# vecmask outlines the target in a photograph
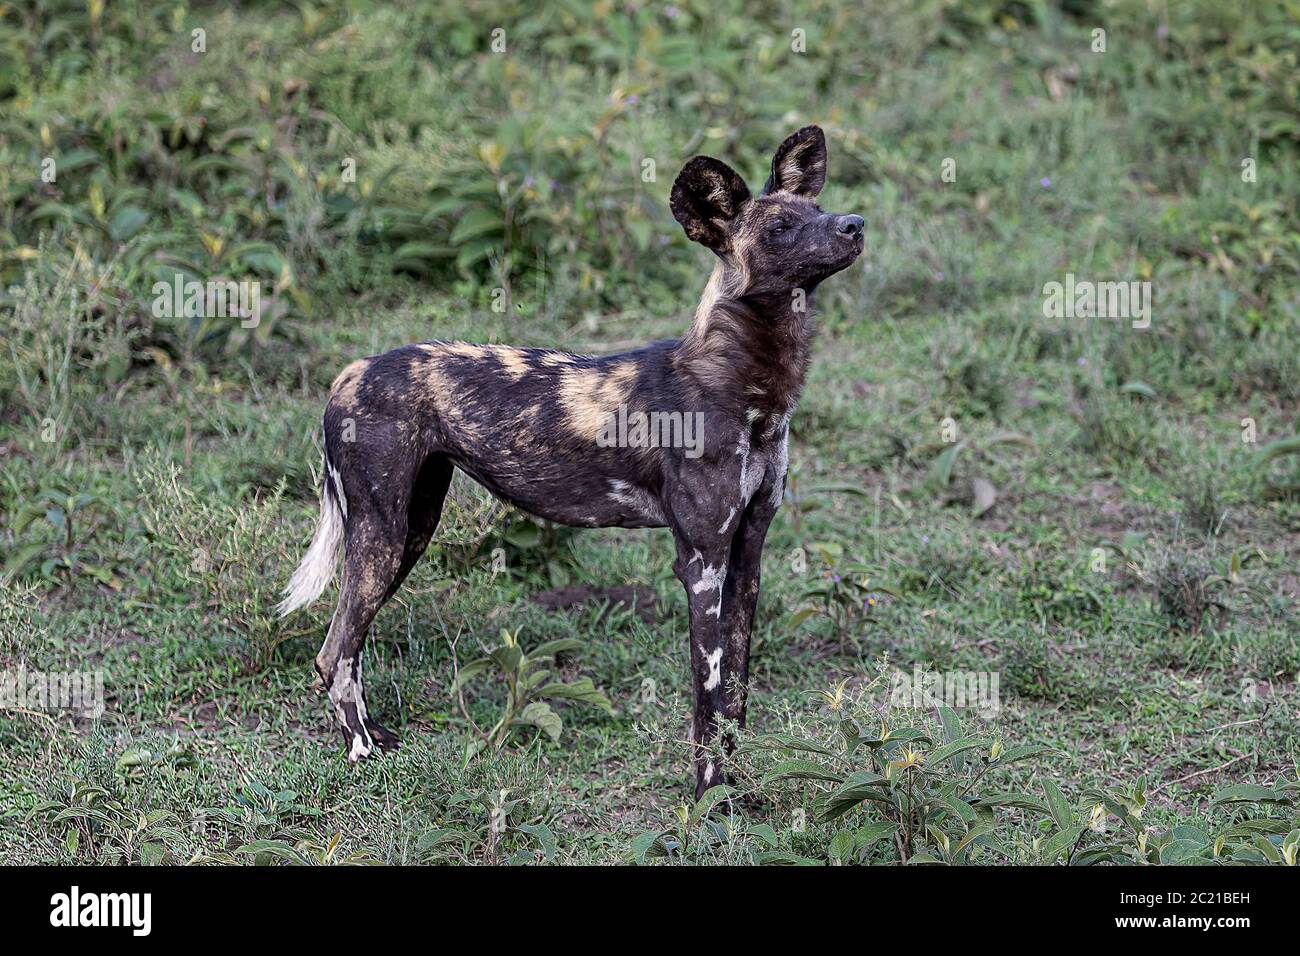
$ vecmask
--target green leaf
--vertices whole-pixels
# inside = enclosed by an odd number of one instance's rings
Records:
[[[16,578],[26,570],[45,550],[46,545],[42,543],[26,544],[16,549],[6,556],[3,580],[7,583]]]
[[[596,688],[590,678],[584,677],[569,683],[551,682],[535,690],[536,696],[573,700],[594,705],[610,716],[614,712],[610,701],[600,690]]]
[[[547,703],[540,701],[533,701],[526,706],[516,719],[516,722],[537,727],[547,734],[553,741],[559,741],[562,729],[562,720]]]
[[[1145,398],[1154,399],[1157,397],[1157,393],[1151,386],[1144,382],[1140,381],[1132,381],[1120,386],[1120,390],[1122,393],[1139,395]]]
[[[257,840],[239,847],[235,852],[253,855],[258,865],[265,865],[269,863],[271,857],[280,858],[294,865],[305,866],[313,865],[314,861],[296,848],[280,841],[268,840]]]
[[[749,752],[766,749],[791,750],[816,753],[827,756],[834,756],[836,752],[829,746],[819,741],[787,734],[765,734],[743,744],[738,750],[742,752]]]
[[[1210,840],[1205,831],[1198,827],[1190,824],[1181,824],[1173,827],[1170,832],[1170,837],[1175,841],[1184,841],[1193,843],[1203,846],[1209,845]]]
[[[1288,438],[1276,440],[1261,447],[1257,453],[1259,464],[1264,464],[1275,458],[1295,454],[1300,454],[1300,435]]]
[[[940,747],[931,752],[925,759],[925,766],[930,767],[939,765],[950,758],[973,750],[991,746],[991,741],[986,738],[962,738]]]
[[[935,462],[933,475],[940,488],[946,488],[950,483],[957,456],[966,445],[964,440],[951,445],[940,454]]]
[[[781,762],[760,780],[760,787],[779,781],[795,779],[814,779],[840,783],[844,778],[844,774],[812,761],[800,759],[792,759]]]
[[[851,774],[839,788],[818,798],[815,804],[820,820],[827,821],[838,818],[853,809],[865,800],[874,799],[883,799],[887,781],[878,774],[863,771]]]
[[[495,663],[491,658],[480,658],[463,665],[458,669],[457,676],[451,688],[453,692],[462,689],[472,679],[488,671]]]
[[[890,822],[876,822],[860,827],[855,836],[855,846],[860,851],[864,851],[882,840],[890,838],[900,829],[897,824]]]
[[[149,218],[146,211],[136,206],[129,205],[118,209],[111,219],[109,226],[110,236],[115,240],[120,242],[128,240],[133,236],[145,225]]]
[[[778,838],[774,830],[769,824],[764,823],[752,826],[747,831],[748,834],[759,839],[765,843],[771,848],[775,848],[779,842]]]
[[[1086,828],[1086,825],[1071,825],[1060,830],[1043,846],[1042,857],[1045,863],[1054,863],[1072,848]]]
[[[730,793],[729,788],[724,785],[718,785],[707,790],[691,809],[688,819],[688,827],[693,828],[699,824],[712,810],[718,803],[728,798]]]
[[[1021,745],[1004,749],[994,765],[1002,766],[1047,755],[1060,756],[1060,751],[1051,747],[1031,745]]]
[[[773,850],[759,853],[755,855],[754,860],[757,865],[768,866],[819,866],[823,865],[821,861],[782,851]]]
[[[1256,836],[1253,841],[1253,844],[1268,861],[1277,864],[1283,864],[1285,861],[1279,849],[1269,840],[1263,836]]]
[[[841,830],[835,834],[830,843],[828,850],[828,854],[831,860],[843,863],[849,860],[855,850],[855,840],[853,832],[848,830]]]
[[[532,835],[538,842],[542,849],[544,855],[547,860],[554,860],[557,848],[557,842],[555,836],[547,825],[540,823],[536,824],[523,824],[516,827],[520,831]]]
[[[961,822],[963,826],[968,827],[978,819],[978,813],[968,802],[955,794],[955,784],[946,787],[936,799],[951,812],[956,819]]]
[[[92,165],[96,166],[103,165],[103,160],[98,153],[87,149],[73,150],[62,154],[57,157],[57,171],[61,173],[76,170]]]
[[[988,448],[998,444],[1017,444],[1025,447],[1032,448],[1034,443],[1031,437],[1023,433],[1007,431],[999,431],[983,441],[981,446]]]
[[[631,845],[631,860],[636,864],[643,864],[647,859],[667,857],[671,851],[664,838],[672,835],[665,831],[647,831],[634,838]]]
[[[1037,811],[1045,815],[1050,815],[1046,804],[1041,800],[1031,795],[1018,792],[999,792],[980,796],[975,799],[974,805],[978,807],[1007,807]]]
[[[1252,784],[1235,784],[1224,788],[1215,793],[1210,802],[1211,808],[1224,804],[1247,803],[1254,803],[1258,802],[1276,804],[1286,804],[1290,802],[1288,798],[1273,788]]]
[[[393,268],[403,268],[413,271],[418,271],[421,266],[430,261],[450,258],[456,255],[455,248],[446,245],[424,241],[415,241],[402,244],[393,253]]]
[[[787,622],[787,627],[792,630],[817,613],[819,609],[814,607],[806,607],[798,610],[791,614]]]
[[[422,834],[417,841],[416,850],[421,855],[436,854],[442,847],[454,844],[459,844],[463,850],[477,842],[477,838],[472,834],[455,828],[436,828]]]
[[[1264,818],[1255,818],[1242,821],[1223,830],[1221,835],[1229,839],[1238,839],[1245,836],[1252,836],[1259,833],[1277,835],[1287,832],[1289,825],[1288,821],[1274,817],[1266,817]]]
[[[1053,781],[1049,779],[1043,779],[1043,786],[1047,796],[1047,804],[1053,821],[1059,829],[1063,830],[1073,826],[1073,813],[1068,802],[1059,786]]]
[[[942,864],[941,860],[931,854],[922,852],[915,854],[907,861],[909,865],[935,865]]]
[[[583,648],[583,642],[577,639],[560,639],[544,643],[532,649],[528,652],[530,658],[536,659],[541,658],[551,658],[560,653],[577,650]]]
[[[458,219],[448,241],[455,246],[461,246],[469,240],[489,234],[503,232],[505,225],[504,218],[499,211],[483,207],[479,207],[470,210]],[[499,246],[500,242],[494,243]]]
[[[945,704],[939,704],[937,709],[944,732],[944,743],[950,743],[962,737],[962,728],[959,716],[952,708]],[[957,768],[961,769],[959,763]]]
[[[489,257],[501,248],[500,241],[491,239],[481,239],[471,241],[460,248],[456,258],[456,267],[462,272],[467,272],[473,266]]]

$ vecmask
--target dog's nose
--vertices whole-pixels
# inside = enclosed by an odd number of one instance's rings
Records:
[[[862,217],[855,215],[844,215],[838,217],[836,228],[838,234],[848,237],[857,238],[861,238],[864,231],[864,221]]]

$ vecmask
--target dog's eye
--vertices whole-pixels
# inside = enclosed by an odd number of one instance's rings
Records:
[[[779,222],[772,224],[769,228],[769,235],[776,236],[782,234],[789,228],[787,224],[783,222]]]

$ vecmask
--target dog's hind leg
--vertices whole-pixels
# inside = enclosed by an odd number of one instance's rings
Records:
[[[453,471],[450,461],[441,455],[432,455],[426,461],[417,477],[408,511],[407,529],[401,561],[397,571],[387,589],[381,603],[385,603],[397,592],[411,570],[426,550],[438,525]],[[364,723],[374,742],[382,750],[396,749],[400,744],[400,737],[376,722],[366,713]],[[361,689],[358,676],[358,694]],[[356,657],[359,663],[361,650]]]
[[[316,669],[326,688],[345,737],[349,760],[355,761],[369,755],[375,747],[393,750],[400,742],[398,737],[370,718],[363,685],[362,664],[365,637],[378,610],[394,595],[409,572],[425,551],[439,520],[453,466],[438,454],[427,458],[407,494],[400,495],[391,508],[382,508],[371,495],[355,495],[347,515],[345,558],[339,601],[322,648],[316,658]]]
[[[410,571],[426,550],[438,525],[453,471],[452,463],[442,454],[432,454],[425,461],[415,481],[408,511],[407,531],[402,560],[398,571],[385,596],[385,601],[395,594]]]
[[[376,614],[387,598],[389,587],[400,569],[406,520],[401,518],[400,537],[392,536],[388,528],[377,528],[366,515],[351,514],[346,538],[344,567],[338,605],[332,618],[324,644],[316,658],[316,669],[324,683],[345,737],[349,762],[369,755],[376,746],[387,746],[397,741],[387,732],[379,732],[368,716],[362,676],[361,658],[365,637]]]

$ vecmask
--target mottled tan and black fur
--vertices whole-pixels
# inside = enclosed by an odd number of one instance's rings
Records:
[[[581,527],[671,528],[677,553],[674,569],[688,596],[695,707],[693,723],[697,793],[722,780],[711,746],[721,716],[744,722],[750,635],[758,595],[761,552],[768,525],[782,499],[787,462],[788,428],[810,358],[812,294],[821,281],[852,263],[863,249],[863,223],[860,217],[826,214],[814,202],[825,180],[826,154],[822,130],[807,126],[779,147],[763,194],[754,198],[739,175],[718,160],[699,156],[686,163],[672,188],[671,209],[689,237],[713,250],[718,261],[686,335],[613,356],[595,357],[550,350],[434,341],[407,346],[348,365],[333,384],[324,415],[325,470],[321,520],[313,544],[288,586],[284,614],[315,599],[332,575],[339,546],[345,555],[338,605],[316,662],[355,760],[397,742],[367,714],[360,666],[364,637],[376,612],[392,596],[431,540],[454,467],[459,468],[499,497],[541,518]],[[629,412],[698,414],[705,439],[693,458],[677,447],[602,447],[597,434],[622,405]]]

